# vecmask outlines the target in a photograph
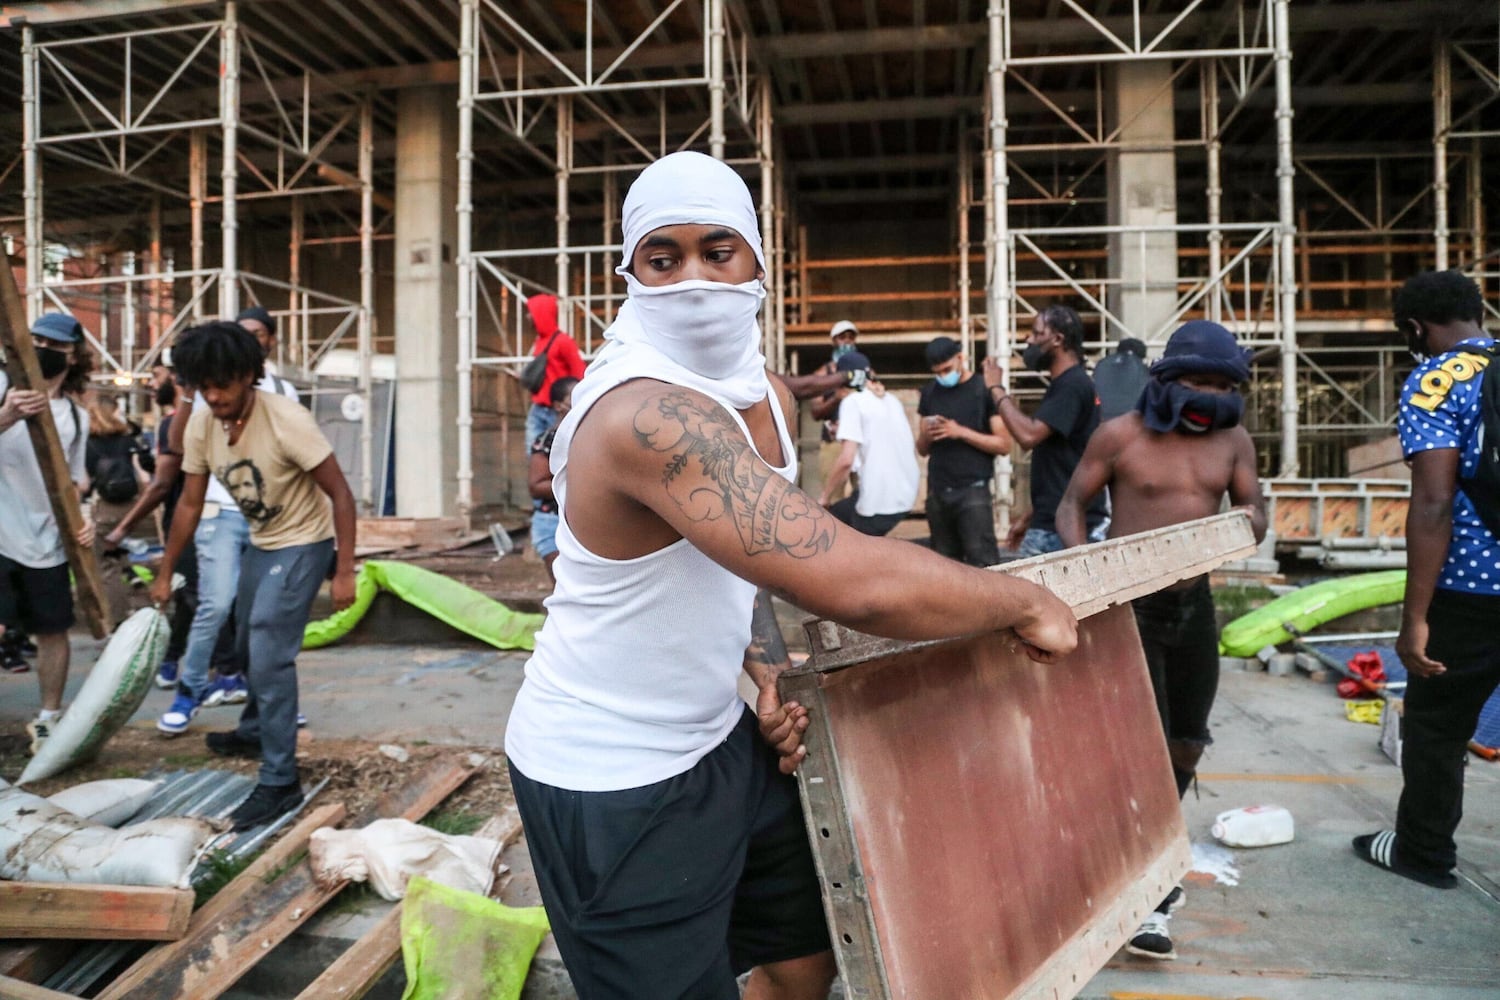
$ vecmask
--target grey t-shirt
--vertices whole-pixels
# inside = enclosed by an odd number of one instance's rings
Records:
[[[0,554],[22,565],[34,568],[46,568],[66,563],[66,556],[25,420],[0,433]],[[68,462],[70,477],[80,487],[86,478],[85,456],[89,425],[87,410],[65,398],[51,400],[52,415]],[[5,372],[0,370],[0,401],[9,390],[9,381]]]

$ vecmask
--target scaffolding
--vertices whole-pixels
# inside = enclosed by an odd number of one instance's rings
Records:
[[[228,0],[217,19],[45,40],[29,25],[21,27],[24,214],[28,313],[32,320],[50,306],[72,314],[81,307],[95,309],[107,328],[113,299],[123,314],[117,352],[110,350],[108,330],[86,330],[86,337],[106,366],[105,377],[122,386],[141,381],[183,328],[204,321],[210,294],[216,292],[218,316],[235,316],[243,304],[263,305],[282,323],[281,351],[302,379],[314,383],[317,363],[355,329],[362,417],[357,495],[367,510],[373,503],[370,409],[375,223],[374,217],[372,98],[331,87],[317,73],[239,23],[238,3]],[[49,279],[45,273],[44,154],[128,181],[153,193],[144,272],[135,252],[125,252],[119,274]],[[352,192],[359,195],[360,296],[355,301],[299,283],[304,237],[300,217],[306,198]],[[294,224],[289,250],[290,281],[255,273],[240,267],[240,205],[264,199],[290,199]],[[162,249],[161,198],[187,203],[190,219],[191,265],[183,270]],[[167,150],[186,143],[188,175],[175,184],[143,171]],[[205,208],[217,203],[222,237],[217,267],[205,263]],[[358,132],[355,171],[350,173],[326,154],[335,140],[351,129]],[[211,191],[208,139],[217,135],[221,149],[218,192]],[[163,83],[138,91],[142,68],[164,75]],[[218,78],[217,94],[206,100],[200,82],[206,77]],[[148,339],[141,344],[138,327],[144,315]],[[247,100],[244,76],[256,92]]]
[[[775,208],[779,200],[773,145],[769,79],[757,68],[745,22],[726,0],[670,0],[641,31],[606,49],[595,45],[596,26],[609,23],[605,3],[585,0],[583,46],[561,57],[497,0],[461,0],[458,183],[458,507],[466,515],[473,507],[473,381],[476,370],[513,368],[529,359],[520,302],[540,291],[556,295],[561,329],[577,338],[585,355],[593,353],[624,294],[616,288],[618,176],[637,173],[653,160],[674,151],[704,146],[709,154],[757,175],[768,293],[762,323],[765,353],[779,366],[785,358],[781,261],[784,254]],[[476,249],[473,201],[475,121],[490,127],[553,173],[556,185],[554,239],[544,244]],[[582,179],[602,185],[602,230],[594,241],[576,242],[570,209]],[[691,41],[668,43],[677,58],[665,67],[647,40],[663,41],[668,25],[693,34]]]

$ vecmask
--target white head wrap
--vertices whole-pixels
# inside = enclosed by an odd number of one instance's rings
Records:
[[[589,408],[609,390],[630,379],[648,378],[696,389],[737,409],[745,409],[767,397],[769,391],[759,325],[752,320],[743,328],[724,331],[735,339],[733,344],[715,343],[715,366],[710,376],[692,355],[692,346],[686,339],[647,329],[635,298],[627,298],[604,336],[605,342],[573,394],[572,409],[557,430],[551,454],[554,484],[560,501],[571,436]],[[616,273],[625,276],[634,296],[649,294],[628,271],[634,252],[643,238],[661,227],[687,224],[724,226],[744,238],[764,271],[764,258],[753,199],[743,180],[725,163],[697,152],[673,152],[647,167],[630,187],[623,207],[624,254]],[[758,281],[741,286],[720,286],[712,295],[765,294]],[[698,287],[717,283],[691,282]]]

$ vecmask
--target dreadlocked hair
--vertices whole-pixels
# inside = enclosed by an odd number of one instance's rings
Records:
[[[206,385],[223,386],[252,375],[256,383],[264,376],[264,356],[256,339],[236,322],[219,321],[192,328],[184,332],[173,347],[173,359],[177,374],[184,384],[199,389]]]
[[[1040,315],[1047,328],[1057,332],[1063,339],[1064,347],[1081,359],[1083,355],[1083,322],[1079,314],[1069,306],[1057,304],[1045,308]]]
[[[1482,322],[1483,300],[1479,288],[1472,279],[1456,270],[1420,272],[1409,278],[1393,298],[1393,312],[1396,326],[1404,328],[1412,321],[1441,324],[1465,321]]]

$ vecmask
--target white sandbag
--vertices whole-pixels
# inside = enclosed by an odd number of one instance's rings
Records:
[[[220,820],[180,817],[157,819],[116,830],[88,822],[38,796],[13,788],[0,793],[0,878],[20,881],[89,883],[189,888],[190,873],[202,854],[227,824]]]
[[[132,817],[152,798],[163,782],[144,779],[121,778],[99,780],[76,785],[48,796],[48,801],[80,818],[95,824],[116,828]]]
[[[153,608],[143,608],[126,619],[116,630],[73,701],[37,755],[33,757],[21,775],[18,784],[42,780],[95,757],[106,741],[140,708],[163,657],[170,634],[167,618]]]
[[[447,886],[484,895],[492,888],[495,867],[503,845],[492,839],[444,834],[404,819],[385,819],[372,822],[366,828],[350,830],[321,829],[314,832],[309,843],[309,859],[315,878],[325,887],[343,881],[368,881],[381,897],[393,901],[404,898],[408,881],[416,874]]]

